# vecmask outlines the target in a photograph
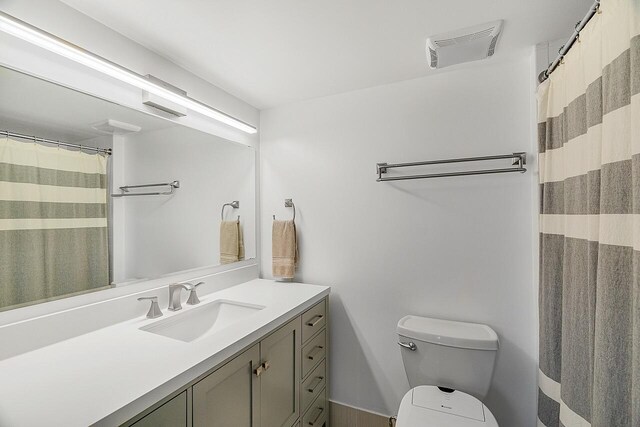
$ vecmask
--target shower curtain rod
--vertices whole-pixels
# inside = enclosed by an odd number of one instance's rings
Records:
[[[81,149],[79,150],[84,151],[94,151],[98,153],[102,153],[108,155],[112,155],[112,149],[108,148],[101,148],[82,145],[58,141],[39,137],[22,134],[8,131],[4,130],[0,130],[0,135],[5,135],[8,137],[26,139],[31,140],[35,142],[42,142],[62,146]]]
[[[550,64],[547,69],[541,72],[538,77],[540,83],[544,82],[549,76],[558,66],[562,61],[564,57],[574,44],[579,38],[580,31],[581,31],[595,14],[598,13],[600,6],[600,0],[596,0],[582,20],[577,23],[573,33],[565,44],[560,48],[559,53],[555,60]]]

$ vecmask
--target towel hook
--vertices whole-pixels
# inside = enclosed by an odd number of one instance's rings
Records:
[[[229,206],[235,209],[238,209],[239,207],[239,201],[235,200],[237,201],[231,201],[233,202],[223,204],[221,212],[221,220],[224,220],[224,210],[226,206]],[[241,216],[238,216],[238,221],[240,217]]]
[[[292,220],[295,221],[296,213],[295,205],[292,200],[293,199],[285,199],[284,204],[285,207],[288,207],[293,208],[293,216]],[[274,214],[273,216],[273,220],[276,220],[276,216]]]

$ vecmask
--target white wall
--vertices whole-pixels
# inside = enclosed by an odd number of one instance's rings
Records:
[[[114,176],[112,187],[115,193],[120,186],[179,180],[181,186],[172,197],[133,197],[113,198],[114,223],[124,222],[124,229],[119,237],[124,236],[123,248],[125,255],[120,254],[114,273],[115,281],[157,277],[162,274],[219,264],[219,230],[221,207],[224,203],[240,200],[240,210],[227,208],[225,218],[230,219],[241,216],[247,260],[256,257],[255,152],[253,148],[229,142],[211,135],[183,127],[174,127],[126,135],[119,151],[114,154],[114,161],[123,162],[123,173]]]
[[[408,388],[395,331],[397,321],[407,313],[490,324],[497,331],[501,343],[492,389],[486,402],[502,426],[535,426],[537,352],[535,326],[537,298],[533,282],[533,235],[532,174],[512,174],[384,183],[376,183],[375,164],[526,151],[532,154],[532,59],[527,55],[501,63],[491,62],[428,77],[294,104],[261,112],[261,175],[263,276],[271,277],[271,213],[290,217],[290,210],[282,207],[284,197],[292,197],[296,203],[301,262],[297,280],[331,286],[331,400],[385,414],[395,414],[401,398]]]
[[[143,75],[151,74],[187,91],[189,95],[248,123],[256,125],[259,119],[259,113],[257,109],[196,76],[175,64],[61,2],[54,0],[0,0],[1,10],[40,28]],[[5,33],[0,33],[0,64],[44,78],[127,106],[145,111],[156,111],[141,104],[141,91],[40,48],[31,45]],[[256,135],[249,135],[191,111],[188,116],[174,121],[235,141],[250,145],[255,145],[258,139]]]

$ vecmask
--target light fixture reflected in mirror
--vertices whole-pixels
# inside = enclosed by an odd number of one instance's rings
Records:
[[[166,99],[177,104],[250,134],[257,134],[257,128],[194,99],[159,85],[141,75],[90,52],[3,12],[0,12],[0,30],[40,47],[60,55],[131,85]]]

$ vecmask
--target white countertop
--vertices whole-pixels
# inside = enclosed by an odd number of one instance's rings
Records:
[[[224,299],[265,306],[265,308],[210,336],[190,343],[139,330],[142,326],[174,316],[199,306],[183,305],[183,311],[170,312],[163,307],[164,316],[157,319],[136,318],[7,359],[0,362],[0,427],[58,426],[119,425],[219,364],[319,301],[329,293],[328,287],[257,279],[200,297],[201,305],[219,299]],[[9,341],[0,345],[12,345]]]

